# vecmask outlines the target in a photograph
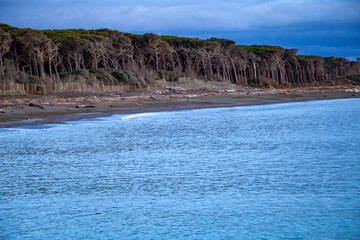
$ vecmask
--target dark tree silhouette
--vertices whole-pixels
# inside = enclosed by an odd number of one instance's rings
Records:
[[[360,74],[360,61],[350,61],[344,58],[296,55],[298,49],[286,49],[277,46],[257,45],[248,46],[236,45],[232,40],[212,38],[207,40],[202,40],[195,38],[186,38],[171,36],[160,36],[150,33],[139,35],[124,33],[107,29],[91,30],[76,29],[60,30],[47,30],[41,31],[15,28],[5,24],[0,24],[0,66],[4,65],[4,59],[9,59],[14,68],[28,74],[44,78],[59,79],[60,73],[67,73],[86,69],[107,68],[122,71],[128,71],[141,76],[159,76],[163,73],[179,76],[204,79],[211,81],[222,81],[244,85],[250,84],[261,85],[269,82],[275,85],[301,85],[316,82],[327,82],[337,78]]]

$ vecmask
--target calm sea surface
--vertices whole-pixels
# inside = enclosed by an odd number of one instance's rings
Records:
[[[282,239],[360,239],[360,99],[348,99],[240,107],[122,115],[70,122],[66,124],[35,126],[0,130],[0,239]]]

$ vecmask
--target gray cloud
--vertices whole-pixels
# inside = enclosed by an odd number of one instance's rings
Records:
[[[109,24],[114,27],[118,27],[121,29],[132,30],[137,29],[141,31],[158,31],[177,30],[200,31],[212,31],[220,29],[224,31],[233,31],[246,30],[251,28],[255,28],[304,24],[311,22],[317,23],[322,22],[360,22],[359,14],[360,10],[359,4],[356,4],[344,1],[319,1],[295,0],[291,1],[285,0],[276,0],[256,3],[249,1],[227,1],[219,3],[215,1],[210,1],[200,4],[167,5],[159,5],[139,4],[132,6],[114,6],[110,8],[106,6],[90,10],[90,19],[92,23],[98,20],[104,24]]]
[[[360,45],[358,41],[360,32],[360,2],[356,0],[225,0],[152,0],[54,0],[0,0],[0,22],[19,27],[28,27],[38,29],[71,28],[83,28],[87,29],[108,28],[126,32],[139,33],[151,32],[162,35],[175,35],[205,38],[214,36],[233,39],[239,44],[267,44],[301,48],[301,53],[312,54],[343,56],[348,56],[352,58],[360,54]]]
[[[2,22],[30,24],[30,27],[45,28],[52,26],[59,28],[80,27],[85,28],[108,27],[126,31],[151,31],[155,32],[168,31],[212,31],[221,29],[223,31],[236,31],[254,28],[295,25],[313,22],[341,22],[348,23],[360,21],[360,4],[355,2],[334,0],[322,1],[298,0],[246,1],[191,1],[185,0],[173,2],[174,1],[107,1],[57,1],[53,0],[43,1],[37,1],[1,0],[0,4],[4,6],[0,12]]]

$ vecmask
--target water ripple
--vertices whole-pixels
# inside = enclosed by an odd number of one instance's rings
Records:
[[[349,100],[320,101],[271,105],[123,115],[72,122],[65,125],[50,125],[0,130],[0,238],[7,239],[177,239],[360,239],[360,123],[359,99]]]

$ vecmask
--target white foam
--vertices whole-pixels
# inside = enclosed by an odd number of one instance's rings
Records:
[[[135,118],[142,117],[147,117],[159,115],[163,114],[165,113],[138,113],[140,114],[135,114],[122,117],[121,119],[124,120]]]
[[[0,136],[6,135],[19,133],[23,132],[32,131],[28,129],[16,128],[0,128]]]

